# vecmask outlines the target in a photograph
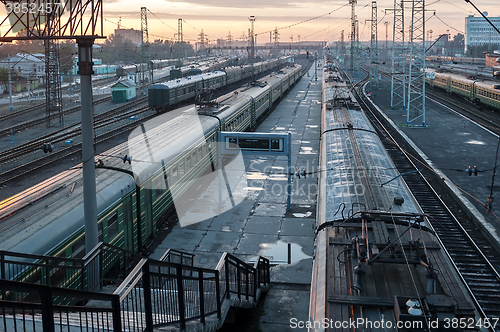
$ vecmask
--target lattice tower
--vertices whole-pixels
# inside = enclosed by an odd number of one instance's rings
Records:
[[[394,0],[394,12],[393,35],[392,69],[391,82],[392,87],[391,90],[391,109],[406,109],[406,96],[405,67],[405,53],[404,30],[404,8],[402,0]]]
[[[370,82],[372,87],[377,88],[379,87],[379,64],[378,53],[377,20],[377,6],[376,1],[372,1],[372,7],[371,28],[371,32],[370,65]]]

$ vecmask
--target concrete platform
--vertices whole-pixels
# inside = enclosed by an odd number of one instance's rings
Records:
[[[157,259],[169,248],[175,249],[195,254],[195,266],[214,268],[225,250],[248,262],[253,261],[257,255],[267,256],[273,265],[271,272],[271,279],[274,284],[267,294],[259,325],[260,331],[280,331],[289,330],[292,317],[302,321],[308,320],[308,313],[314,237],[313,230],[316,212],[317,178],[316,174],[299,179],[295,177],[292,182],[291,211],[286,212],[286,175],[287,161],[286,157],[255,156],[245,156],[246,177],[244,187],[248,189],[242,202],[226,212],[198,223],[183,227],[177,225],[150,257]],[[277,107],[258,128],[256,132],[292,132],[292,166],[294,170],[305,168],[307,172],[315,172],[318,168],[318,161],[321,113],[321,79],[314,80],[314,65],[308,75],[304,76]],[[214,180],[210,186],[216,187],[218,182]]]
[[[500,211],[499,186],[500,180],[497,176],[493,190],[493,196],[497,198],[493,203],[491,212],[487,214],[485,206],[487,198],[490,193],[496,151],[499,137],[487,129],[474,123],[445,106],[428,99],[426,101],[426,127],[406,127],[406,111],[390,109],[390,81],[385,78],[380,81],[380,90],[370,90],[367,86],[366,91],[371,93],[371,98],[380,109],[399,131],[403,133],[419,152],[445,181],[448,186],[463,203],[462,205],[470,211],[469,215],[476,220],[486,233],[500,245]],[[465,171],[468,166],[476,166],[480,171],[478,176],[469,176]],[[421,125],[420,119],[417,124]]]

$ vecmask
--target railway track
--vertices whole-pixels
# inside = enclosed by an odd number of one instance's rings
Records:
[[[500,262],[498,253],[490,244],[489,240],[481,233],[475,227],[461,212],[459,205],[448,195],[446,190],[430,170],[418,171],[416,158],[409,155],[410,148],[403,142],[399,143],[399,135],[379,120],[377,114],[366,99],[360,92],[361,83],[354,90],[362,107],[378,133],[381,140],[393,161],[410,189],[424,212],[429,216],[429,221],[445,251],[452,261],[453,266],[462,280],[483,319],[488,318],[492,321],[500,316],[500,277],[499,270]],[[500,331],[500,324],[497,324],[495,331]],[[489,330],[494,331],[490,326]],[[411,173],[407,171],[415,170]]]
[[[23,130],[27,128],[31,128],[41,123],[45,123],[46,117],[44,116],[18,124],[0,130],[0,136],[8,136],[12,130],[16,132],[16,131]],[[14,118],[17,116],[28,113],[34,110],[39,108],[44,107],[45,103],[35,108],[29,108],[15,112],[16,113],[5,115],[3,121]],[[63,115],[73,113],[81,110],[81,106],[75,106],[70,108],[63,111]],[[95,105],[111,100],[110,96],[102,98],[97,100],[93,101],[93,105]]]
[[[45,107],[45,101],[44,103],[40,103],[36,104],[24,109],[5,114],[0,116],[0,122],[4,123],[4,121],[11,119],[16,117]]]
[[[81,143],[78,143],[55,151],[48,155],[45,155],[32,161],[8,170],[0,175],[0,188],[14,181],[34,173],[35,171],[39,171],[57,162],[62,159],[70,157],[81,153]],[[156,113],[154,113],[143,117],[138,118],[103,133],[95,136],[95,144],[100,144],[132,128],[135,128],[138,124],[156,117]],[[96,129],[104,127],[116,121],[116,119],[105,119],[95,126]],[[144,106],[133,110],[128,114],[137,114],[147,111],[148,107]],[[81,131],[78,128],[76,136]]]
[[[426,98],[430,100],[444,105],[456,111],[475,122],[489,129],[496,134],[500,136],[500,118],[497,112],[487,112],[486,109],[480,107],[466,99],[460,96],[456,96],[461,99],[463,103],[456,102],[456,98],[452,98],[449,94],[439,91],[439,89],[426,85]],[[381,71],[382,75],[390,79],[390,74]]]
[[[29,153],[40,150],[41,144],[63,142],[68,139],[78,136],[81,132],[81,122],[77,122],[54,132],[37,138],[20,146],[0,152],[0,163],[7,162],[11,159],[18,158]],[[113,122],[120,119],[136,115],[142,113],[148,107],[142,107],[126,111],[125,110],[145,102],[147,98],[139,98],[133,102],[122,105],[100,114],[96,114],[94,117],[94,128],[98,129],[108,125]]]

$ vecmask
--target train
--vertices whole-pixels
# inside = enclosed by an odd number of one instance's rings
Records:
[[[160,69],[170,67],[173,69],[172,78],[178,78],[178,72],[182,71],[187,73],[183,77],[195,74],[196,73],[189,74],[190,69],[204,68],[206,72],[212,71],[236,64],[239,62],[239,58],[233,56],[211,57],[210,58],[197,56],[199,57],[190,57],[182,59],[166,59],[150,60],[154,69]],[[124,66],[120,66],[116,68],[116,76],[119,77],[124,76],[128,73],[134,72],[132,73],[140,72],[143,67],[144,71],[148,68],[146,64],[131,64]],[[180,61],[184,61],[185,66],[180,68],[174,68]]]
[[[288,62],[289,57],[280,57],[247,65],[224,67],[221,71],[207,72],[201,74],[178,78],[165,83],[152,84],[148,89],[148,99],[149,107],[157,111],[161,111],[168,110],[174,105],[184,101],[193,99],[201,94],[222,88],[233,84],[240,81],[276,68],[285,64]]]
[[[470,64],[485,65],[485,58],[460,57],[444,56],[440,56],[436,55],[434,56],[426,55],[425,60],[428,61],[434,61],[442,63],[464,64]]]
[[[426,69],[426,83],[430,86],[442,89],[449,93],[453,93],[461,96],[475,103],[485,105],[499,111],[500,108],[500,85],[494,81],[478,80],[470,79],[461,75],[448,73],[441,73],[431,69]]]
[[[317,215],[315,229],[315,241],[310,298],[309,321],[304,326],[310,331],[431,331],[428,322],[437,322],[433,330],[441,330],[444,320],[474,319],[471,301],[463,287],[459,286],[459,278],[451,267],[451,263],[434,235],[429,223],[405,182],[398,172],[372,125],[340,74],[337,64],[327,59],[323,71],[323,86],[322,113],[318,183]]]
[[[290,89],[304,74],[304,68],[296,63],[266,77],[258,84],[245,86],[222,98],[218,103],[218,110],[206,116],[205,110],[194,111],[192,105],[177,111],[163,113],[153,120],[152,128],[146,123],[137,128],[142,133],[135,136],[131,134],[128,141],[96,156],[96,174],[98,221],[98,235],[100,241],[134,252],[138,251],[149,243],[157,230],[158,224],[164,214],[174,207],[173,197],[181,197],[199,176],[217,167],[218,131],[245,131],[254,128],[257,123]],[[83,203],[82,168],[78,165],[12,197],[0,202],[0,219],[2,226],[0,233],[0,250],[22,253],[81,259],[85,254]],[[66,284],[51,284],[55,286],[82,289],[82,280],[78,278],[64,278]],[[204,132],[196,134],[194,125],[197,121]],[[49,284],[57,281],[45,279],[36,281]],[[24,276],[36,275],[27,271]],[[137,167],[141,168],[141,173],[136,173]],[[147,136],[147,145],[143,142]],[[147,132],[142,131],[146,125]]]

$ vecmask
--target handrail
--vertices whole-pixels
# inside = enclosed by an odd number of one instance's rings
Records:
[[[59,313],[60,320],[63,320],[63,312],[67,318],[71,312],[90,312],[103,322],[105,314],[108,321],[107,313],[111,313],[111,325],[114,331],[122,331],[120,312],[120,306],[119,297],[115,295],[77,290],[41,285],[20,282],[7,280],[0,280],[0,290],[21,293],[38,294],[40,301],[37,303],[15,302],[0,300],[0,308],[2,308],[4,324],[7,318],[5,315],[7,309],[12,309],[12,319],[16,322],[16,307],[22,310],[18,313],[22,318],[24,324],[28,316],[32,315],[33,327],[35,331],[35,313],[41,313],[42,321],[42,326],[41,330],[45,332],[55,332],[55,314]],[[53,297],[61,296],[83,300],[94,300],[108,302],[110,307],[63,306],[54,304]],[[88,323],[86,319],[82,320],[82,316],[79,316],[81,326]],[[24,308],[32,308],[28,312]]]
[[[170,257],[174,256],[176,257],[180,257],[180,263],[184,265],[184,258],[187,258],[190,262],[190,264],[185,264],[193,266],[195,254],[185,252],[174,249],[169,248],[161,257],[161,258],[157,260],[162,261],[166,261],[171,262]]]
[[[159,261],[143,257],[136,254],[134,258],[141,257],[123,281],[112,294],[107,294],[0,279],[0,311],[3,315],[4,327],[6,320],[13,323],[33,325],[33,331],[39,330],[53,332],[57,324],[64,326],[78,323],[89,328],[101,324],[106,324],[115,330],[141,330],[152,331],[155,326],[163,326],[171,324],[180,324],[181,329],[185,329],[187,321],[198,321],[204,324],[208,315],[215,315],[221,320],[223,303],[236,294],[237,299],[255,302],[258,297],[260,287],[270,283],[269,270],[270,264],[268,259],[260,257],[252,264],[248,264],[227,252],[222,255],[216,269],[210,269],[172,262]],[[85,258],[87,262],[102,258],[97,252],[105,253],[109,248],[111,255],[118,247],[99,244]],[[104,301],[104,304],[81,306],[90,300]],[[13,299],[14,295],[21,294],[16,301],[8,300],[3,294],[10,294],[9,299]],[[43,326],[41,327],[39,319],[41,313]],[[77,266],[77,270],[85,271],[83,267]],[[126,256],[127,251],[119,251]],[[195,255],[187,254],[191,259]],[[116,260],[120,256],[110,258]],[[86,278],[82,273],[81,278]]]

